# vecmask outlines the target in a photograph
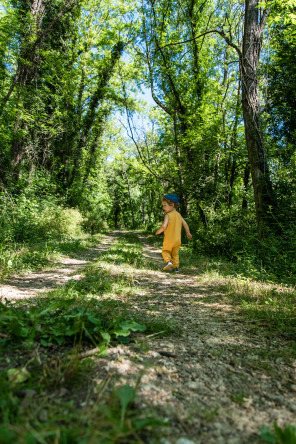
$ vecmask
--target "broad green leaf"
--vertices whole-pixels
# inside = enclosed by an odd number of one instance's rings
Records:
[[[111,339],[111,337],[109,333],[105,332],[100,332],[101,335],[106,342],[107,343],[109,343]]]
[[[272,431],[269,426],[263,425],[259,427],[259,436],[267,443],[274,444],[276,443],[276,439]]]
[[[134,399],[135,395],[135,390],[129,385],[123,385],[116,390],[116,395],[120,401],[121,405],[123,409],[127,409],[126,408],[130,402]]]
[[[142,332],[146,330],[146,326],[142,324],[140,324],[134,321],[123,321],[125,322],[121,322],[119,325],[121,328],[130,330],[135,331],[140,331]]]

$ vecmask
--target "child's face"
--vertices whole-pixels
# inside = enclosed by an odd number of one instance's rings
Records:
[[[167,213],[173,211],[175,209],[174,204],[171,204],[171,205],[167,202],[166,201],[162,201],[163,210]]]

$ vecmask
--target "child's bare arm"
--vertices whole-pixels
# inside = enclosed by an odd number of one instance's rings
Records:
[[[182,224],[185,229],[187,237],[190,239],[192,238],[192,236],[190,232],[189,227],[186,221],[182,218]]]
[[[157,230],[155,234],[157,235],[162,233],[167,227],[169,222],[169,218],[167,214],[166,213],[163,224],[160,229]]]

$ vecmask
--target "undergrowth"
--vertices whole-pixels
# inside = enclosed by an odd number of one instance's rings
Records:
[[[101,234],[92,235],[83,232],[83,228],[87,228],[85,224],[85,220],[79,210],[67,207],[53,195],[43,195],[39,189],[39,193],[22,193],[16,196],[11,196],[6,192],[0,193],[0,279],[16,273],[28,272],[52,266],[53,261],[59,260],[63,254],[70,255],[83,250],[100,240]]]

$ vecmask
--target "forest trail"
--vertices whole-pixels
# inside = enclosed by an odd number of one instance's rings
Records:
[[[137,267],[126,264],[106,263],[102,261],[101,267],[113,276],[128,275],[133,283],[133,290],[125,295],[119,294],[113,298],[123,304],[128,311],[145,322],[168,323],[175,332],[166,336],[137,334],[134,342],[109,348],[107,357],[92,357],[96,361],[95,378],[99,383],[113,375],[116,383],[135,386],[140,379],[137,391],[136,405],[139,410],[148,409],[169,424],[161,430],[161,438],[146,442],[166,444],[242,444],[262,442],[258,440],[258,428],[264,424],[270,425],[275,421],[281,426],[295,421],[296,407],[296,362],[288,362],[281,357],[281,351],[285,350],[287,340],[280,338],[261,336],[260,331],[240,315],[238,308],[213,285],[204,285],[195,269],[183,270],[178,274],[161,272],[163,261],[159,250],[147,244],[144,235],[136,234],[143,244],[143,255],[151,267]],[[112,243],[120,239],[124,232],[116,231],[104,239],[102,243],[77,259],[65,260],[64,267],[54,271],[35,273],[19,278],[15,278],[1,287],[1,295],[14,299],[21,297],[35,297],[41,289],[48,289],[72,279],[79,279],[82,274],[81,268],[95,260],[99,260],[102,253],[107,253]]]
[[[97,247],[88,248],[86,252],[75,255],[75,258],[66,256],[57,264],[59,268],[52,268],[33,272],[18,276],[13,276],[12,278],[6,279],[0,285],[0,300],[9,300],[9,301],[34,298],[39,294],[55,289],[58,286],[66,284],[70,280],[79,280],[82,276],[79,270],[81,269],[92,261],[97,259],[99,254],[108,250],[109,245],[112,241],[112,234],[103,240]]]

